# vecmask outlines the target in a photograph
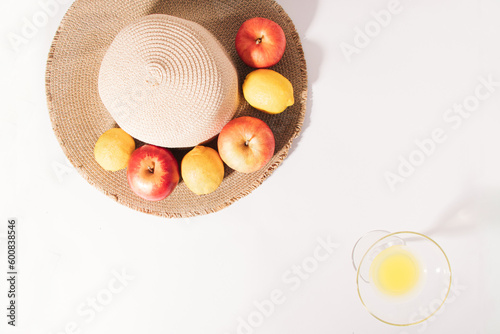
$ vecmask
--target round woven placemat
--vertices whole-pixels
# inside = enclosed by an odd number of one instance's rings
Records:
[[[77,0],[67,12],[55,36],[48,58],[46,77],[46,93],[53,129],[68,159],[88,182],[116,201],[135,210],[164,217],[190,217],[215,212],[224,208],[252,192],[280,165],[287,155],[293,141],[300,133],[306,110],[307,86],[307,73],[305,60],[299,36],[291,20],[282,7],[272,0],[219,0],[160,0]],[[234,39],[239,28],[246,19],[259,16],[273,20],[283,28],[287,39],[287,48],[281,61],[272,68],[290,80],[294,88],[295,104],[279,115],[269,115],[254,109],[241,97],[235,117],[247,115],[262,119],[272,128],[276,141],[276,152],[269,164],[255,173],[243,174],[226,167],[224,181],[216,191],[207,195],[198,196],[191,192],[182,181],[170,196],[163,201],[155,202],[145,201],[133,193],[127,183],[126,170],[107,172],[98,165],[93,156],[94,145],[101,134],[117,125],[101,101],[98,91],[98,74],[103,57],[117,34],[125,27],[140,18],[152,14],[167,14],[196,22],[210,31],[219,41],[235,65],[238,72],[240,96],[242,81],[253,69],[245,65],[237,55],[234,45]],[[179,162],[190,149],[171,149]],[[216,139],[206,145],[216,148]]]

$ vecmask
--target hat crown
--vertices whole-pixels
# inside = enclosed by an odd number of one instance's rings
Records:
[[[101,100],[118,125],[135,138],[147,143],[171,148],[195,146],[216,136],[227,122],[233,118],[238,106],[238,79],[236,70],[222,46],[210,32],[197,23],[168,15],[157,14],[147,16],[126,27],[117,35],[104,56],[100,69],[98,87]]]

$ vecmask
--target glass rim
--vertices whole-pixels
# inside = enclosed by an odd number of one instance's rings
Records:
[[[356,265],[354,257],[356,248],[362,239],[369,235],[370,233],[377,232],[385,232],[386,234],[384,237],[392,233],[386,230],[373,230],[368,232],[367,232],[357,240],[351,252],[351,261],[355,271],[358,271],[358,269],[364,257],[364,254],[366,254],[371,247],[363,254],[363,256],[360,261],[359,265],[357,267]],[[381,238],[373,243],[373,245],[383,239]]]
[[[395,326],[404,327],[418,324],[423,322],[427,320],[437,313],[445,303],[447,299],[451,289],[452,277],[452,271],[450,263],[448,258],[445,252],[440,245],[431,238],[421,233],[409,231],[401,231],[389,233],[376,241],[366,250],[361,259],[358,266],[356,274],[356,280],[357,292],[360,299],[363,305],[370,314],[378,320],[386,324]],[[443,255],[445,259],[449,269],[450,275],[447,291],[440,305],[430,314],[426,317],[418,321],[402,324],[393,323],[382,319],[378,316],[374,314],[366,304],[362,297],[360,290],[359,280],[360,276],[360,268],[361,268],[366,256],[373,247],[381,241],[389,237],[394,236],[401,234],[412,234],[417,236],[422,237],[430,241],[435,245],[436,245]],[[384,231],[382,230],[375,230],[378,231]]]

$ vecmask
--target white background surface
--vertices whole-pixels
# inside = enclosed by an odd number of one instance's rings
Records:
[[[9,33],[21,34],[23,22],[44,9],[37,0],[3,1],[0,5],[0,115],[1,157],[0,234],[5,234],[8,216],[19,218],[19,291],[18,328],[6,326],[6,269],[0,270],[0,333],[46,334],[65,333],[238,333],[239,318],[246,319],[256,310],[254,302],[269,299],[273,290],[282,291],[285,299],[260,326],[240,333],[309,333],[322,334],[345,333],[444,333],[469,334],[500,333],[500,272],[498,264],[500,229],[500,86],[456,129],[442,119],[447,110],[474,93],[480,77],[500,79],[500,2],[492,0],[400,0],[400,12],[349,62],[340,49],[341,42],[354,44],[356,26],[362,29],[374,19],[370,12],[388,9],[389,1],[311,0],[278,0],[294,21],[301,36],[308,64],[310,84],[308,111],[302,134],[284,164],[251,195],[216,214],[186,220],[167,220],[135,212],[112,201],[84,181],[68,164],[52,130],[45,100],[44,79],[46,58],[54,34],[69,4],[63,4],[16,53],[8,39]],[[355,274],[350,261],[351,248],[360,236],[373,229],[410,230],[429,234],[447,251],[454,273],[454,288],[442,312],[424,324],[405,328],[383,325],[365,311],[356,293]],[[414,141],[428,138],[437,127],[444,130],[447,140],[409,177],[392,192],[385,178],[386,172],[397,172],[400,156],[408,158],[417,147]],[[300,265],[313,254],[320,238],[340,245],[295,291],[283,278],[293,265]],[[133,277],[121,291],[110,295],[106,291],[116,272],[124,270]],[[88,304],[95,297],[106,298],[106,305],[91,317]],[[1,269],[6,267],[5,239],[0,239]]]

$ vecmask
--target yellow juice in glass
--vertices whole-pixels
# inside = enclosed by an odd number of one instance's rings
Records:
[[[403,296],[415,290],[418,285],[420,277],[420,266],[414,255],[402,246],[396,245],[388,248],[380,252],[373,261],[370,266],[370,278],[380,292],[387,295],[394,296]]]

